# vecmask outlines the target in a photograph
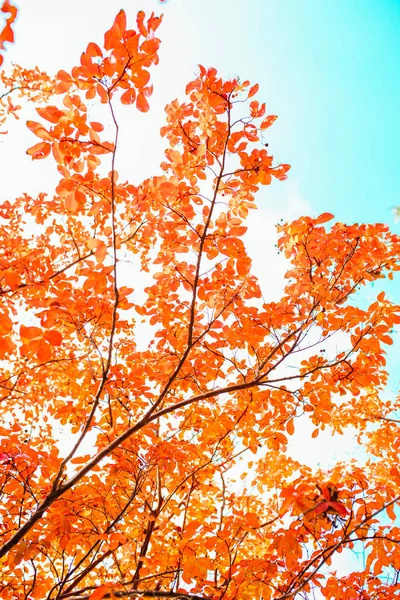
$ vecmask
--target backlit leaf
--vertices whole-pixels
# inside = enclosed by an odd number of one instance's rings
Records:
[[[322,224],[329,221],[334,218],[334,215],[330,213],[323,213],[315,220],[316,224]]]

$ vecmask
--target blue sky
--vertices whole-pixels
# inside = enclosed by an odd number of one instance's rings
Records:
[[[400,203],[400,170],[398,166],[400,131],[400,0],[287,0],[280,2],[265,0],[204,1],[188,0],[169,0],[164,9],[167,27],[171,28],[171,19],[176,23],[176,46],[196,60],[212,63],[227,74],[237,73],[260,83],[262,93],[271,112],[279,115],[279,122],[270,130],[271,146],[278,157],[292,164],[291,179],[297,182],[301,194],[316,212],[327,210],[333,211],[343,221],[392,221],[391,207]]]
[[[283,2],[259,2],[260,14],[255,31],[250,37],[253,49],[260,48],[255,68],[271,102],[276,105],[284,135],[274,132],[284,146],[283,151],[292,165],[291,177],[295,178],[304,197],[315,211],[331,210],[342,221],[392,221],[391,207],[400,202],[400,170],[398,166],[400,130],[400,2],[392,0],[287,0]],[[270,65],[266,73],[261,66],[264,60]]]

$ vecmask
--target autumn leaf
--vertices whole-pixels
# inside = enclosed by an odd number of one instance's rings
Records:
[[[6,19],[5,24],[3,28],[0,32],[0,67],[2,64],[4,59],[1,52],[5,49],[4,43],[14,43],[14,33],[12,27],[13,24],[16,19],[18,10],[9,0],[4,0],[0,8],[0,11],[4,13],[9,15]]]
[[[334,215],[330,213],[324,213],[320,215],[315,221],[316,224],[322,224],[334,218]]]
[[[109,593],[110,589],[106,586],[99,586],[95,591],[90,594],[89,599],[92,600],[102,600],[107,593]]]
[[[266,117],[265,118],[260,125],[260,129],[266,129],[270,127],[275,121],[278,117],[275,115],[271,115]]]
[[[134,88],[130,88],[121,95],[121,102],[124,104],[132,104],[135,102],[136,96],[136,92]]]
[[[55,330],[49,330],[44,333],[44,337],[51,345],[55,346],[59,346],[62,342],[62,335],[59,331]]]
[[[36,112],[43,118],[53,123],[58,123],[61,117],[65,116],[64,115],[63,111],[59,110],[56,106],[47,106],[49,107],[41,108],[43,107],[36,108]],[[38,135],[38,133],[34,130],[32,131]]]
[[[258,84],[254,84],[250,89],[248,93],[248,98],[250,98],[254,96],[258,91],[259,90],[259,86]]]
[[[137,95],[136,101],[136,105],[139,111],[143,112],[147,112],[148,111],[150,107],[148,102],[143,92],[139,92]]]
[[[8,315],[4,312],[0,312],[0,334],[5,334],[9,333],[12,329],[13,325],[12,321]]]
[[[32,326],[28,327],[21,325],[20,328],[20,333],[21,339],[22,339],[26,341],[38,339],[41,339],[43,334],[41,329],[37,327]]]
[[[35,160],[46,158],[50,153],[51,149],[51,145],[48,143],[44,142],[40,142],[40,143],[34,145],[27,150],[27,154],[31,156],[33,160],[37,159]]]
[[[72,212],[76,212],[79,206],[76,195],[75,191],[68,193],[65,199],[65,206],[67,210]]]

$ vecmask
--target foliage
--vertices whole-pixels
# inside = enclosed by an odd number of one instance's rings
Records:
[[[5,14],[10,15],[5,19],[5,24],[3,28],[0,32],[0,66],[2,65],[3,61],[3,57],[1,53],[5,49],[4,45],[6,42],[10,43],[14,43],[14,33],[12,27],[17,15],[17,10],[15,6],[8,0],[4,0],[2,6],[0,7],[0,11]]]
[[[155,36],[162,18],[138,12],[136,31],[128,29],[122,10],[104,39],[104,48],[90,42],[78,65],[51,78],[44,73],[15,66],[8,75],[2,72],[2,122],[34,103],[38,117],[26,123],[38,140],[27,151],[33,160],[55,161],[60,180],[54,194],[24,195],[0,205],[1,444],[0,465],[2,599],[162,597],[265,600],[312,596],[316,587],[325,599],[392,598],[399,589],[400,553],[396,512],[400,491],[398,422],[393,416],[400,403],[380,399],[387,381],[384,345],[392,343],[393,327],[400,322],[400,312],[382,293],[364,310],[352,300],[359,287],[399,271],[400,241],[385,225],[327,225],[334,217],[329,213],[280,225],[278,247],[291,263],[281,301],[265,302],[244,244],[245,222],[259,187],[287,177],[288,165],[276,165],[262,142],[262,132],[276,120],[255,97],[259,86],[233,79],[224,82],[213,68],[200,67],[198,76],[186,87],[187,100],[166,106],[167,122],[160,132],[168,144],[160,173],[137,185],[119,179],[117,171],[120,127],[120,102],[146,113],[151,92],[150,68],[158,63],[159,39]],[[336,465],[330,472],[315,471],[291,458],[287,451],[288,440],[306,420],[314,424],[313,438],[322,430],[341,434],[351,425],[369,460]],[[336,573],[335,556],[347,549],[366,552],[364,567],[344,576]],[[95,103],[104,111],[104,123],[90,120],[88,108]],[[11,103],[16,93],[24,106]],[[113,135],[104,126],[111,118]]]

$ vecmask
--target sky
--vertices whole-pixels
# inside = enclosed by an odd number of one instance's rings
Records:
[[[124,107],[124,132],[119,170],[134,183],[157,172],[159,163],[163,158],[163,143],[157,134],[164,121],[164,105],[176,97],[182,98],[186,83],[195,77],[198,64],[216,67],[224,78],[236,76],[260,84],[259,98],[267,103],[267,113],[280,117],[268,132],[267,140],[277,162],[292,164],[288,180],[264,188],[258,196],[259,213],[251,216],[247,240],[255,271],[262,281],[267,299],[279,300],[286,266],[283,257],[276,256],[274,226],[282,217],[285,221],[306,214],[313,216],[329,211],[343,222],[386,222],[400,234],[400,225],[393,222],[393,207],[400,204],[400,170],[398,166],[400,137],[400,0],[170,0],[163,2],[155,0],[20,0],[18,19],[15,28],[16,44],[7,48],[5,66],[13,61],[29,68],[37,65],[51,74],[62,68],[68,70],[76,63],[89,41],[102,42],[104,34],[121,8],[125,9],[129,24],[134,27],[137,10],[164,14],[164,21],[158,32],[162,40],[159,66],[152,70],[153,91],[150,113],[138,115]],[[15,177],[2,178],[2,194],[36,193],[55,184],[55,171],[50,172],[47,161],[32,161],[20,151],[38,141],[18,123],[9,123],[11,144],[0,141],[0,162],[11,174],[13,165],[21,165]],[[314,441],[314,446],[300,449],[310,461],[327,441]],[[335,443],[335,457],[344,458],[349,449],[347,443]],[[400,303],[400,284],[387,285],[392,298]],[[398,384],[399,376],[395,374],[400,362],[392,352],[393,386]]]

